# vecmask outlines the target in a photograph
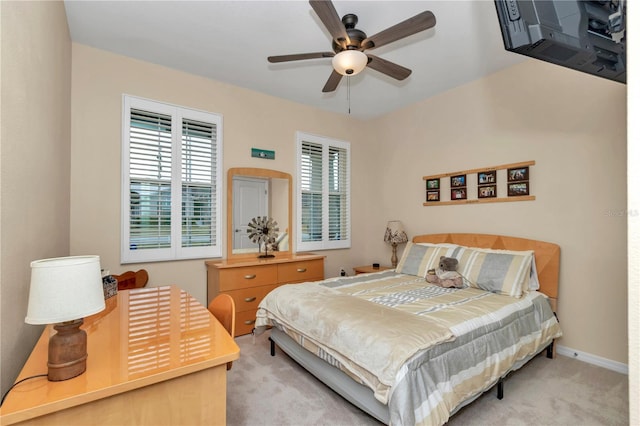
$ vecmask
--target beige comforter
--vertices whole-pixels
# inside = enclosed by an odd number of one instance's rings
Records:
[[[448,328],[429,318],[411,315],[395,309],[380,305],[375,305],[365,300],[351,297],[333,289],[323,288],[320,292],[316,283],[307,283],[281,286],[273,291],[263,302],[257,316],[256,327],[273,324],[266,314],[283,324],[295,324],[295,330],[308,339],[320,343],[331,351],[331,356],[346,365],[356,364],[352,372],[374,390],[377,399],[386,404],[389,389],[394,383],[397,372],[405,361],[420,350],[445,341],[451,340],[455,337]]]
[[[294,330],[305,339],[320,347],[363,383],[370,387],[379,401],[386,404],[404,364],[419,352],[444,342],[450,341],[486,323],[494,322],[532,304],[530,298],[516,299],[475,289],[451,290],[426,284],[423,278],[399,274],[385,276],[383,280],[375,274],[370,279],[346,280],[328,280],[320,283],[307,283],[282,286],[270,293],[261,304],[257,316],[256,327],[259,333],[266,326],[278,324]]]

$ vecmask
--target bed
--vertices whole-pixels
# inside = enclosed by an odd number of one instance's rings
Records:
[[[521,238],[482,234],[449,234],[417,235],[406,247],[395,270],[282,286],[269,293],[260,304],[256,320],[256,334],[269,330],[273,356],[275,344],[306,369],[350,402],[385,424],[402,425],[414,424],[437,425],[446,423],[450,416],[497,384],[498,398],[502,397],[504,378],[544,350],[552,358],[554,340],[563,335],[555,314],[557,303],[560,248],[556,244]],[[437,267],[440,256],[455,257],[465,282],[464,288],[442,288],[424,281],[428,270]]]

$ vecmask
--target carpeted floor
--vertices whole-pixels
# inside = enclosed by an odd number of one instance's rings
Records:
[[[628,425],[628,376],[562,356],[551,360],[539,355],[520,370],[510,375],[505,382],[505,394],[503,400],[497,400],[494,388],[450,418],[448,425],[563,425],[598,426]],[[309,425],[353,426],[358,425],[380,425],[377,421],[347,402],[299,366],[285,354],[278,349],[274,358],[269,355],[268,332],[254,339],[251,335],[235,338],[241,349],[240,359],[234,362],[233,367],[228,373],[227,424],[231,426],[276,425],[304,426]]]

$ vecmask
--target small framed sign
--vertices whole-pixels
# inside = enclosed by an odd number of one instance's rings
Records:
[[[275,159],[275,151],[269,150],[260,149],[256,148],[252,148],[251,151],[251,157],[266,159],[271,159],[271,160]]]

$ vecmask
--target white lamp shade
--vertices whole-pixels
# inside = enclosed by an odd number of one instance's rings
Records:
[[[351,76],[359,73],[366,67],[368,60],[367,56],[363,52],[356,50],[344,50],[335,55],[332,60],[332,64],[335,71],[343,75],[347,75]]]
[[[408,237],[404,230],[401,221],[389,221],[386,228],[385,232],[384,241],[388,243],[404,243],[408,241]]]
[[[28,307],[25,322],[29,324],[51,324],[79,319],[102,311],[105,307],[99,256],[73,256],[39,260],[31,262],[31,278]]]

